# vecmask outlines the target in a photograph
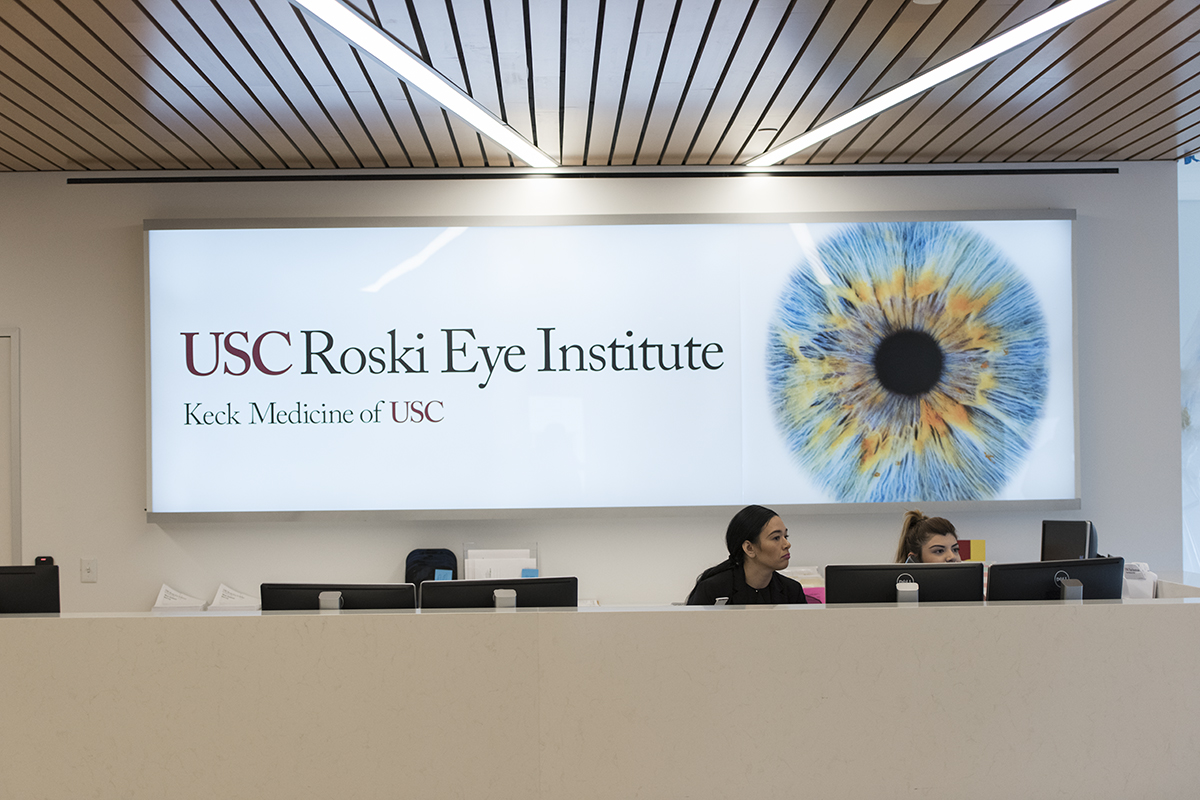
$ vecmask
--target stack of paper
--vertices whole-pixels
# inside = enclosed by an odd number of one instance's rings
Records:
[[[237,591],[221,583],[212,601],[209,605],[209,611],[226,610],[261,610],[261,601],[257,598]]]
[[[474,579],[506,579],[537,576],[537,559],[531,556],[530,549],[514,549],[482,550],[466,550],[464,561],[464,578],[469,580]]]
[[[161,588],[154,606],[152,610],[156,612],[188,612],[203,611],[207,604],[198,598],[192,597],[163,584]]]

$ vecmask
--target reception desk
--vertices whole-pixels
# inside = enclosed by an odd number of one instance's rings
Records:
[[[854,797],[1039,798],[1195,797],[1200,781],[1200,603],[1188,599],[1132,602],[891,607],[673,608],[489,612],[277,614],[228,616],[76,615],[0,618],[0,796],[16,798],[463,798],[606,798]]]

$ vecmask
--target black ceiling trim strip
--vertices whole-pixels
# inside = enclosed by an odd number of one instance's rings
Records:
[[[565,100],[567,73],[568,14],[568,0],[561,0],[560,9],[560,46],[559,69],[558,120],[559,124],[558,137],[559,150],[558,155],[559,163],[564,163],[565,143]]]
[[[606,0],[599,0],[598,4],[595,41],[592,68],[590,91],[582,157],[582,164],[587,166],[590,150],[592,129],[596,104],[596,97],[602,49]]]
[[[1024,90],[1025,86],[1020,87],[1012,93],[997,91],[1002,87],[1028,64],[1034,61],[1043,51],[1051,47],[1059,37],[1067,31],[1070,26],[1062,26],[1052,32],[1039,44],[990,85],[964,108],[959,111],[958,119],[962,120],[986,99],[995,93],[1003,98],[1000,102],[994,105],[964,131],[960,133],[929,159],[935,161],[940,160],[950,148],[963,142],[982,125],[1007,104],[1010,99]],[[992,133],[985,131],[983,138],[966,147],[952,160],[959,162],[968,157],[980,143],[986,140]],[[985,66],[998,65],[998,60],[1008,54],[1003,52],[994,60]],[[1004,122],[991,129],[992,132],[1002,129]],[[972,77],[972,81],[981,74],[983,70],[978,70]]]
[[[454,152],[455,157],[460,168],[466,166],[462,157],[448,112],[444,108],[440,109],[443,120],[449,135],[451,144]]]
[[[502,71],[499,56],[492,7],[490,0],[483,0],[485,19],[489,37],[490,51],[492,58],[500,118],[505,124],[509,124],[504,96]]]
[[[623,76],[621,89],[617,106],[611,141],[606,164],[612,166],[630,83],[636,51],[636,47],[640,34],[641,22],[644,11],[644,0],[637,0]]]
[[[765,177],[955,177],[1054,175],[1102,175],[1119,174],[1119,167],[1050,167],[1046,168],[967,168],[945,169],[930,168],[834,170],[822,169],[794,169],[766,172],[718,169],[680,172],[649,170],[624,170],[600,169],[566,172],[549,176],[556,180],[576,178],[666,178]],[[384,181],[511,179],[525,177],[547,179],[545,172],[514,175],[498,170],[493,174],[473,172],[467,175],[453,174],[454,170],[445,170],[441,173],[424,173],[416,175],[364,173],[349,169],[345,175],[306,175],[293,171],[278,175],[251,173],[227,175],[137,176],[87,177],[67,178],[68,185],[113,184],[228,183],[307,182],[357,182]]]
[[[540,147],[538,139],[536,112],[533,54],[531,17],[529,0],[522,0],[523,33],[524,37],[526,68],[526,78],[531,134],[531,140],[535,147]]]

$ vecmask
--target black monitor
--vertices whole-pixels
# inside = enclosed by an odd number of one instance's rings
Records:
[[[825,595],[827,604],[848,603],[893,603],[897,601],[897,583],[910,580],[918,584],[918,602],[967,602],[983,600],[983,562],[944,562],[937,563],[830,565],[825,568]]]
[[[1043,520],[1040,561],[1051,561],[1071,559],[1096,558],[1098,554],[1096,530],[1093,524],[1086,520]]]
[[[523,608],[550,607],[576,607],[578,603],[578,581],[575,576],[563,577],[551,577],[473,580],[427,581],[420,584],[420,608],[425,609],[475,608],[496,608],[495,589],[515,589],[515,606]]]
[[[1082,582],[1082,599],[1120,599],[1122,595],[1124,572],[1124,560],[1120,557],[1099,558],[1000,564],[992,564],[988,573],[988,601],[1023,600],[1058,600],[1063,596],[1059,579],[1073,579]]]
[[[340,592],[343,610],[388,609],[416,609],[416,593],[414,585],[409,583],[366,584],[311,584],[289,583],[264,583],[259,587],[263,611],[298,610],[316,610],[320,609],[319,596],[322,592]]]
[[[57,564],[40,564],[32,566],[10,566],[0,567],[0,613],[60,613],[59,573]]]

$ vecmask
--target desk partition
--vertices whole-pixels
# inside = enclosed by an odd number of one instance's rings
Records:
[[[131,798],[297,797],[696,798],[807,796],[956,798],[1192,796],[1200,779],[1193,743],[1200,739],[1200,602],[1158,600],[1121,603],[721,608],[590,609],[151,617],[147,615],[0,618],[0,702],[7,723],[0,727],[0,796],[62,798],[93,794]]]

